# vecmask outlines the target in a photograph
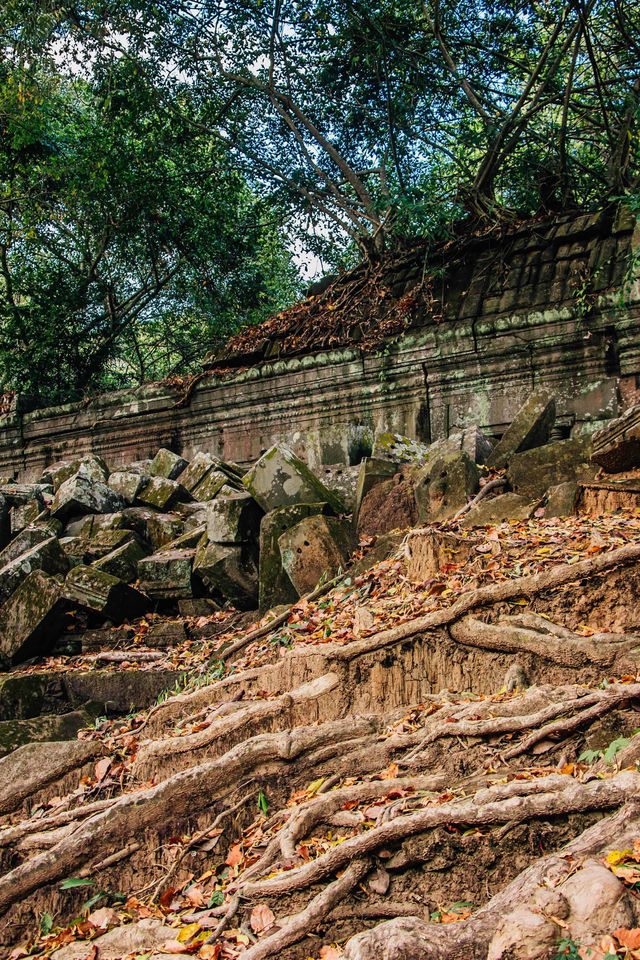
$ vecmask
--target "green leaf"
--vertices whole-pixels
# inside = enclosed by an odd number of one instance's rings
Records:
[[[53,925],[53,919],[51,914],[45,912],[41,914],[39,919],[39,923],[41,934],[46,935],[52,931]]]
[[[59,885],[59,890],[65,890],[87,886],[95,886],[95,882],[85,878],[68,878]]]
[[[620,737],[611,743],[604,752],[603,757],[605,763],[610,764],[618,753],[629,743],[628,738]]]
[[[208,908],[221,905],[224,901],[224,893],[220,890],[215,890],[212,894],[208,903]]]
[[[268,802],[264,793],[261,788],[258,793],[258,799],[257,804],[260,811],[266,816],[268,812]]]

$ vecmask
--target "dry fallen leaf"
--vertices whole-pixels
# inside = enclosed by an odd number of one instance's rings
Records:
[[[88,922],[98,929],[103,930],[107,929],[109,925],[116,922],[118,918],[116,911],[108,907],[104,907],[91,912],[88,916]]]
[[[613,932],[613,936],[618,940],[620,944],[628,949],[636,949],[640,948],[640,928],[636,928],[630,929],[622,928]]]
[[[384,895],[387,893],[390,883],[390,877],[387,871],[383,868],[379,867],[373,876],[369,879],[368,884],[370,890],[377,894]]]
[[[254,933],[259,934],[271,928],[275,921],[275,916],[272,910],[265,904],[258,904],[253,909],[251,913],[250,922],[251,927]]]
[[[319,957],[323,960],[338,960],[342,956],[343,952],[342,950],[332,945],[324,946],[320,949]]]
[[[242,844],[238,843],[230,847],[225,863],[229,866],[235,866],[242,862],[243,858]]]
[[[96,763],[95,770],[95,775],[98,781],[103,780],[110,768],[112,762],[110,758],[105,757],[100,760]]]

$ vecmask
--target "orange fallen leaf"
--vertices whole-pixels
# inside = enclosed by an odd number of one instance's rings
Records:
[[[241,863],[243,859],[242,843],[238,843],[231,846],[224,864],[231,866],[235,866]]]
[[[250,918],[250,925],[255,934],[259,934],[271,928],[275,921],[275,916],[272,910],[265,904],[258,904],[252,910]]]
[[[100,760],[96,763],[95,770],[95,775],[98,781],[103,780],[109,770],[111,766],[111,759],[105,757]]]
[[[640,928],[627,929],[625,928],[621,928],[613,932],[613,936],[618,940],[620,944],[628,949],[636,949],[640,948]]]

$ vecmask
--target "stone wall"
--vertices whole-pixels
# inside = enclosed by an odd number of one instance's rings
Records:
[[[209,371],[200,379],[185,404],[177,390],[160,384],[104,395],[87,403],[20,413],[20,404],[0,421],[0,476],[34,478],[52,461],[91,453],[100,453],[112,467],[151,455],[164,445],[188,457],[200,449],[246,465],[277,440],[285,439],[312,464],[356,462],[369,450],[374,432],[389,429],[428,441],[440,438],[468,423],[478,423],[490,436],[499,436],[533,387],[545,384],[557,393],[558,429],[563,436],[596,428],[630,404],[640,386],[640,284],[629,276],[630,250],[640,247],[638,226],[624,210],[600,214],[531,223],[500,237],[489,236],[437,253],[443,263],[440,300],[429,314],[413,317],[407,332],[370,354],[347,344],[333,351],[255,361],[242,370],[242,357],[235,357],[240,373]],[[408,264],[406,275],[394,278],[396,296],[415,285],[416,265]],[[264,356],[278,354],[271,343]]]

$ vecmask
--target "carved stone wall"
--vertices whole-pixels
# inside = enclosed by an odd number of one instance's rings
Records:
[[[50,461],[97,452],[113,467],[154,454],[162,445],[188,456],[201,449],[247,465],[277,440],[285,439],[312,464],[358,461],[370,446],[374,431],[388,428],[429,442],[474,422],[490,435],[499,436],[533,387],[546,384],[557,394],[558,430],[563,435],[594,429],[626,407],[640,386],[640,285],[629,272],[630,250],[640,247],[638,226],[625,211],[528,224],[500,238],[486,237],[460,251],[450,250],[442,281],[442,299],[431,315],[415,317],[407,332],[377,352],[367,354],[347,344],[335,351],[260,360],[237,374],[209,372],[198,383],[185,406],[176,390],[158,384],[101,396],[87,403],[21,413],[19,399],[15,410],[0,420],[0,475],[34,479]],[[416,268],[409,265],[406,277],[396,278],[397,293],[412,288]],[[278,355],[272,344],[264,353]]]

